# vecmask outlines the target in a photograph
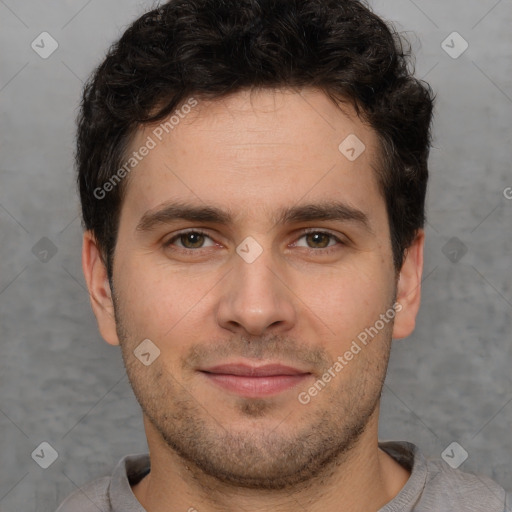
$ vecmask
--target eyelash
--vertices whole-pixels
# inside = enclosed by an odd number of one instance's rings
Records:
[[[338,245],[346,245],[346,243],[336,236],[328,231],[324,231],[317,229],[309,229],[303,231],[297,241],[309,234],[319,234],[326,235],[338,243],[336,245],[323,248],[318,248],[302,247],[309,252],[328,254],[339,248]],[[207,237],[213,241],[213,240],[209,234],[203,230],[194,228],[192,229],[181,231],[163,244],[165,248],[170,248],[176,240],[177,240],[182,236],[191,233],[203,235]],[[207,248],[201,248],[194,249],[178,247],[172,250],[182,251],[189,253],[200,253],[204,249],[209,249]]]

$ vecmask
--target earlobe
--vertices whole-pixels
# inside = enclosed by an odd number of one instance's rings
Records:
[[[100,251],[95,238],[91,231],[86,231],[83,236],[82,257],[82,266],[89,293],[92,308],[98,323],[98,327],[103,338],[111,345],[118,345],[119,343],[116,328],[113,299],[106,267],[101,257]]]
[[[398,281],[396,302],[398,303],[397,312],[395,319],[393,331],[393,338],[400,339],[408,336],[414,331],[416,318],[419,309],[421,300],[421,281],[423,269],[423,258],[424,242],[425,236],[424,231],[420,229],[411,245],[406,251]]]

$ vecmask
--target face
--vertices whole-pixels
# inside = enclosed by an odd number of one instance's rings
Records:
[[[256,488],[283,488],[311,478],[358,443],[369,428],[376,432],[379,399],[386,370],[392,336],[403,337],[412,330],[418,304],[422,240],[420,236],[409,250],[398,283],[393,261],[386,207],[376,179],[378,147],[376,134],[359,120],[347,104],[341,111],[319,90],[239,92],[222,100],[197,103],[167,134],[156,125],[139,129],[132,143],[132,152],[147,144],[149,136],[155,144],[130,175],[121,212],[118,238],[114,258],[112,297],[92,236],[85,234],[84,267],[101,333],[109,343],[120,343],[130,382],[145,414],[149,443],[157,438],[197,468],[225,482]],[[247,367],[260,367],[273,364],[290,368],[267,369],[270,376],[247,375]],[[225,364],[247,365],[234,370],[213,368]]]

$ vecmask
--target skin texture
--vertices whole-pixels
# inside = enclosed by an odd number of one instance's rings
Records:
[[[408,251],[398,276],[393,262],[386,206],[375,176],[379,152],[376,133],[359,119],[347,103],[341,112],[320,90],[262,90],[239,92],[220,100],[201,101],[139,164],[130,176],[121,212],[119,234],[115,252],[112,290],[92,232],[84,233],[83,268],[101,334],[109,344],[120,344],[129,379],[143,411],[152,472],[132,489],[147,511],[188,510],[191,506],[201,512],[241,510],[312,511],[376,511],[398,494],[410,474],[377,446],[379,403],[392,340],[411,334],[419,307],[424,235],[421,229]],[[213,385],[198,369],[245,359],[257,365],[279,362],[311,373],[296,387],[268,397],[246,398]],[[177,201],[201,207],[212,206],[232,214],[231,223],[178,220],[162,222],[145,231],[136,229],[143,215]],[[295,206],[337,201],[365,214],[367,226],[353,219],[276,222],[277,211]],[[298,394],[309,389],[357,339],[398,301],[401,310],[305,405],[298,400]],[[367,149],[351,162],[337,148],[349,134],[355,134]],[[160,356],[147,367],[136,358],[133,351],[146,338],[159,348]],[[263,251],[249,264],[235,250],[250,235]],[[142,146],[155,127],[147,126],[138,130],[132,142],[132,151]],[[206,234],[179,238],[178,233],[195,228]]]

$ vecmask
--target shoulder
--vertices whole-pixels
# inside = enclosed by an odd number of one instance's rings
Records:
[[[427,461],[429,475],[425,488],[425,500],[433,507],[438,506],[432,510],[445,510],[448,504],[459,508],[463,506],[465,510],[477,512],[504,512],[512,507],[511,498],[502,487],[487,476],[469,473],[450,467],[441,459]]]
[[[109,477],[104,477],[95,480],[83,486],[76,490],[63,501],[56,512],[111,512],[111,508],[108,494],[111,478]]]
[[[382,509],[382,512],[410,511],[419,512],[451,512],[455,511],[474,512],[512,512],[512,496],[505,491],[501,486],[486,476],[469,473],[453,468],[440,458],[426,458],[415,444],[404,441],[379,442],[379,446],[412,473],[409,480],[392,502]]]
[[[63,501],[56,512],[111,512],[115,510],[126,510],[128,501],[130,510],[137,510],[137,502],[131,491],[131,484],[136,483],[150,471],[149,453],[137,454],[127,455],[120,459],[110,476],[99,478],[79,488]]]

